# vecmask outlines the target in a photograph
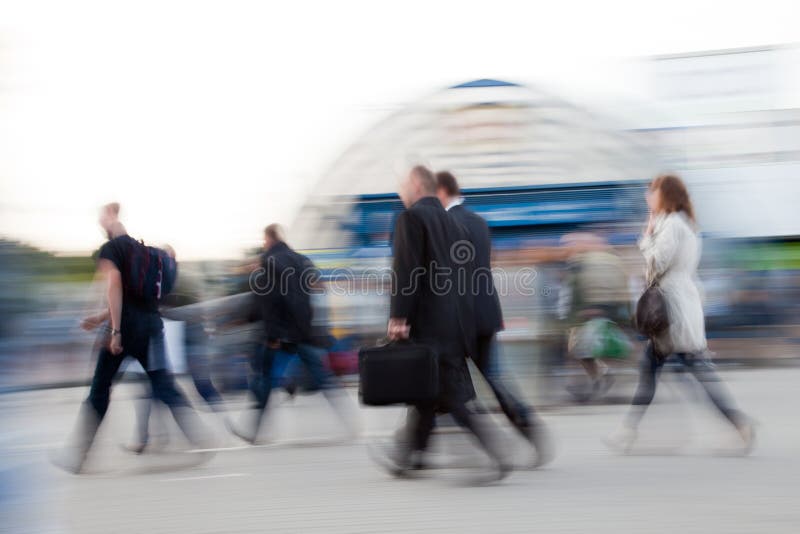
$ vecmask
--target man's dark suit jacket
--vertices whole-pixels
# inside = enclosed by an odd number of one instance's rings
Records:
[[[442,405],[450,401],[464,402],[472,397],[474,393],[465,358],[475,350],[475,322],[471,289],[459,283],[459,278],[471,280],[472,263],[460,264],[453,257],[453,249],[467,240],[466,231],[451,218],[436,197],[424,197],[400,214],[396,220],[393,237],[393,284],[390,311],[391,317],[406,319],[410,327],[410,339],[432,346],[439,353],[441,397]]]
[[[470,241],[474,248],[474,260],[473,287],[475,294],[474,309],[475,307],[476,331],[477,335],[492,335],[503,328],[502,312],[498,296],[491,273],[491,240],[488,225],[482,217],[461,204],[450,208],[448,212],[456,221],[466,229]]]

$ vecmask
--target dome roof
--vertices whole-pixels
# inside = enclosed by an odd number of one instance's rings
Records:
[[[347,216],[351,196],[395,192],[399,178],[414,164],[422,163],[435,170],[449,170],[456,175],[462,188],[489,188],[561,183],[572,183],[642,179],[650,175],[656,166],[650,151],[640,146],[632,136],[583,110],[537,89],[501,80],[481,79],[456,85],[434,93],[385,118],[354,142],[322,176],[292,229],[293,241],[306,248],[336,247],[336,221]]]

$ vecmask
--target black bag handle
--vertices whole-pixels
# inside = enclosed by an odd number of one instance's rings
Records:
[[[410,339],[399,339],[395,340],[391,339],[387,336],[382,337],[376,340],[375,347],[385,347],[393,345],[406,344],[411,344]]]

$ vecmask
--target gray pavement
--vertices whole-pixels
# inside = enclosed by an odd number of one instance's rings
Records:
[[[475,532],[710,533],[799,532],[800,433],[795,406],[800,369],[724,371],[723,375],[742,408],[761,422],[758,447],[750,458],[735,457],[736,439],[694,388],[669,375],[641,429],[640,441],[630,456],[609,453],[600,440],[618,426],[626,410],[624,405],[565,407],[542,412],[558,443],[558,458],[544,470],[516,472],[502,484],[488,487],[463,487],[465,469],[437,469],[416,480],[394,480],[383,473],[368,459],[366,444],[390,433],[403,415],[398,409],[360,409],[363,437],[347,442],[323,397],[316,395],[279,403],[270,419],[269,445],[250,448],[223,433],[223,425],[211,413],[203,413],[204,421],[219,432],[219,451],[208,464],[191,467],[183,455],[168,452],[136,457],[119,448],[133,434],[133,401],[139,395],[137,385],[123,384],[115,390],[108,421],[99,437],[90,475],[75,477],[56,470],[47,461],[47,452],[61,443],[73,425],[85,388],[16,393],[0,396],[3,418],[0,532],[154,533],[313,532]],[[438,437],[437,457],[461,466],[481,459],[460,434],[445,433]],[[504,432],[520,461],[525,459],[524,444]]]

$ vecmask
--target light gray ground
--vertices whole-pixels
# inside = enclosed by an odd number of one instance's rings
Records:
[[[617,428],[627,408],[623,405],[570,407],[549,410],[542,413],[558,442],[558,457],[549,467],[536,471],[518,471],[498,486],[463,487],[464,469],[439,469],[418,480],[394,480],[382,472],[368,459],[366,443],[390,432],[403,415],[396,409],[360,410],[364,436],[353,443],[333,440],[341,435],[336,418],[319,394],[282,402],[275,408],[270,427],[271,446],[249,447],[222,433],[222,424],[206,411],[203,419],[220,433],[220,450],[208,464],[190,467],[184,454],[168,453],[137,457],[122,451],[119,445],[131,438],[137,385],[120,385],[115,391],[108,420],[97,443],[91,475],[76,477],[60,472],[48,463],[47,452],[66,439],[86,390],[79,388],[10,394],[0,397],[3,419],[0,530],[11,532],[144,533],[313,532],[427,532],[715,533],[800,532],[800,432],[797,399],[800,369],[723,372],[739,404],[761,423],[758,446],[751,458],[730,457],[737,440],[696,390],[669,375],[641,429],[641,439],[632,456],[618,456],[607,450],[600,439]],[[439,437],[440,450],[463,465],[480,459],[460,435],[446,434]]]

